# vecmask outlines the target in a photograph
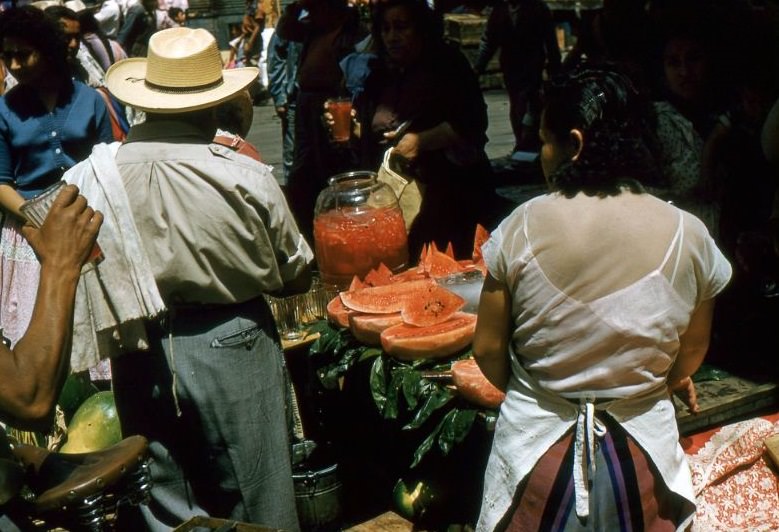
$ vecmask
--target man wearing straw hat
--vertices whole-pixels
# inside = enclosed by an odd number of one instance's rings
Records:
[[[198,514],[226,518],[287,530],[298,530],[285,410],[285,370],[273,319],[262,295],[307,291],[313,254],[298,229],[278,185],[267,166],[212,142],[215,131],[215,106],[238,95],[258,78],[256,67],[224,70],[214,37],[205,30],[180,27],[163,30],[150,37],[147,58],[131,58],[114,64],[106,74],[106,84],[117,100],[146,112],[147,122],[132,127],[115,160],[160,293],[170,311],[163,321],[148,325],[151,350],[122,355],[112,360],[113,388],[124,435],[142,434],[151,440],[153,484],[151,502],[142,508],[146,529],[167,530]]]

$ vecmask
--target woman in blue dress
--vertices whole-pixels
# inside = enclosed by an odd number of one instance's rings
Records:
[[[113,141],[109,116],[104,102],[95,90],[73,79],[67,61],[67,44],[60,28],[36,8],[27,6],[8,10],[0,14],[0,39],[5,66],[18,83],[0,99],[0,205],[3,215],[2,236],[0,240],[0,324],[5,340],[15,343],[27,328],[37,287],[39,265],[31,248],[18,230],[25,220],[19,209],[24,202],[60,180],[65,171],[88,156],[94,144]]]

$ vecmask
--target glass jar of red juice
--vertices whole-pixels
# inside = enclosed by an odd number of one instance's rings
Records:
[[[408,262],[407,233],[397,199],[390,187],[378,181],[376,172],[360,171],[339,174],[329,179],[329,186],[319,194],[316,204],[314,226],[315,253],[322,281],[342,289],[347,288],[355,275],[361,278],[382,263],[395,272],[405,268]]]

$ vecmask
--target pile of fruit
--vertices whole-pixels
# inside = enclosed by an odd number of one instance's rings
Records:
[[[463,351],[472,343],[477,321],[476,314],[462,311],[466,301],[459,295],[445,287],[441,281],[454,275],[476,273],[481,279],[486,273],[481,247],[490,235],[483,227],[477,226],[471,259],[456,260],[450,244],[443,253],[432,243],[424,247],[417,265],[399,273],[394,273],[382,263],[362,278],[354,277],[349,288],[335,296],[327,306],[328,319],[335,326],[349,329],[355,338],[364,345],[380,347],[386,354],[403,361],[414,361],[447,358]],[[452,378],[457,377],[454,383],[463,396],[482,406],[495,409],[502,400],[502,393],[489,383],[474,363],[466,365],[452,366]]]
[[[329,321],[341,327],[349,328],[357,339],[367,345],[380,346],[389,354],[403,360],[447,357],[461,350],[471,343],[476,326],[476,314],[460,312],[466,302],[463,298],[441,285],[436,281],[458,273],[486,271],[481,254],[481,246],[489,235],[480,225],[476,233],[473,256],[467,260],[455,260],[450,244],[443,253],[433,243],[423,248],[418,265],[396,274],[382,263],[362,279],[355,276],[348,290],[341,292],[329,302],[327,309]]]

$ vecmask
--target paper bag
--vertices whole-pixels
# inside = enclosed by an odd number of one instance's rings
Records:
[[[399,206],[402,212],[407,232],[418,214],[419,214],[422,202],[424,190],[424,186],[414,179],[404,177],[392,168],[391,161],[392,148],[389,148],[384,155],[383,161],[378,171],[378,181],[387,184],[393,191],[398,199]]]

